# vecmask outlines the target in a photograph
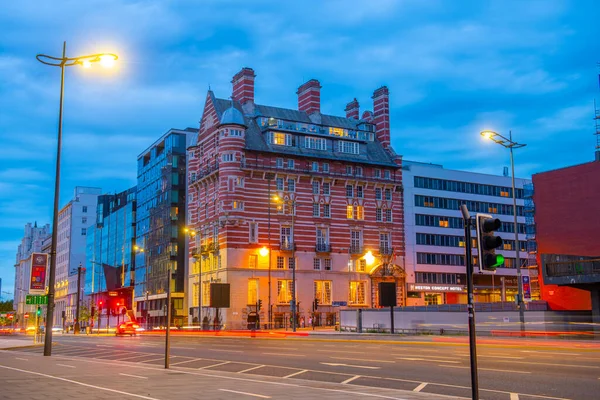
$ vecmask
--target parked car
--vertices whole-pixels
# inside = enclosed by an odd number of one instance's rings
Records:
[[[131,336],[137,335],[136,334],[139,327],[138,323],[132,322],[124,322],[117,326],[116,331],[116,335],[124,335],[128,334]]]

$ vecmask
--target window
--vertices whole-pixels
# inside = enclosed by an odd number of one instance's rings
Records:
[[[448,217],[439,217],[439,227],[449,227],[449,222]]]
[[[346,166],[346,174],[348,175],[352,175],[353,170],[352,166]]]
[[[379,169],[375,169],[374,172],[374,177],[376,178],[380,178],[381,176],[381,170]]]
[[[294,159],[288,159],[287,162],[287,168],[290,169],[294,169],[295,166]]]
[[[375,199],[378,200],[382,200],[382,189],[380,188],[376,188],[375,191]]]
[[[234,154],[232,153],[226,153],[222,154],[222,161],[225,162],[230,162],[234,161]]]
[[[317,258],[314,258],[313,261],[313,269],[316,270],[321,270],[321,259]]]
[[[259,295],[258,297],[259,281],[258,279],[249,279],[248,282],[248,305],[255,305],[258,301]]]
[[[356,176],[360,176],[359,177],[363,176],[363,168],[358,166],[356,168]]]
[[[332,281],[314,281],[314,298],[319,300],[319,304],[326,305],[330,305],[332,296]]]
[[[387,233],[380,233],[379,236],[379,240],[380,252],[384,254],[390,254],[391,247],[390,244],[390,235]]]
[[[352,198],[353,196],[353,186],[351,185],[346,185],[346,197]]]
[[[380,208],[376,208],[376,221],[378,222],[382,222],[382,209]]]
[[[363,190],[363,186],[357,186],[356,189],[356,197],[359,198],[363,198],[364,194]]]
[[[82,224],[86,224],[87,223],[87,219],[88,218],[84,217],[82,219]]]
[[[355,219],[358,220],[364,220],[364,207],[362,206],[355,206]]]
[[[241,137],[242,135],[242,131],[238,129],[230,129],[229,132],[231,137]]]
[[[257,243],[258,241],[258,223],[256,222],[250,222],[249,225],[249,243]]]
[[[250,255],[249,258],[248,264],[248,268],[252,269],[256,269],[257,267],[257,255]]]
[[[325,172],[329,172],[329,164],[327,163],[323,163],[322,168],[324,173]]]
[[[284,189],[284,179],[282,178],[277,178],[276,181],[276,189],[279,191],[283,191]]]
[[[366,299],[365,295],[366,291],[366,281],[351,281],[350,283],[349,300],[349,304],[354,305],[366,305]]]
[[[331,187],[329,182],[324,182],[322,185],[322,194],[325,195],[330,195],[330,187]]]
[[[390,170],[384,170],[384,178],[387,179],[391,179],[391,175]]]
[[[294,136],[290,134],[283,133],[277,132],[273,132],[271,135],[271,143],[276,145],[289,146],[294,146],[295,144]]]
[[[81,235],[86,235],[86,228],[81,228]]]
[[[332,267],[332,260],[329,258],[325,258],[327,259],[323,259],[324,265],[324,269],[327,271],[331,271]]]
[[[358,264],[357,268],[357,272],[365,272],[366,270],[366,260],[363,258],[361,258],[357,260]]]
[[[393,222],[392,219],[392,209],[386,209],[385,212],[386,219],[384,220],[387,222]]]
[[[362,242],[362,232],[358,230],[354,230],[352,231],[351,232],[351,249],[354,253],[358,253],[361,252]]]
[[[503,246],[503,250],[513,250],[513,245],[514,241],[512,241],[512,243],[508,241],[504,241]]]
[[[339,142],[338,140],[338,152],[350,154],[359,154],[359,145],[357,142],[353,142],[340,140]]]
[[[294,257],[289,257],[288,260],[288,269],[292,270],[295,269],[296,261]]]
[[[277,256],[276,265],[277,269],[284,269],[284,257],[280,256]]]
[[[309,149],[320,150],[327,150],[326,139],[322,138],[318,138],[310,137],[307,136],[305,139],[305,147]]]
[[[385,200],[390,201],[392,200],[392,193],[391,189],[387,188],[386,190],[385,188]]]
[[[318,172],[319,170],[319,166],[318,162],[312,162],[311,165],[311,170],[314,172]]]
[[[341,128],[330,127],[329,130],[329,134],[335,136],[347,136],[347,132],[345,129]]]
[[[205,281],[201,284],[203,284],[202,297],[202,302],[203,306],[209,306],[210,304],[210,281]]]
[[[281,227],[280,234],[281,245],[286,247],[291,245],[293,243],[293,239],[291,227]]]
[[[88,207],[86,206],[82,206],[82,211],[83,213],[87,213],[88,211]]]
[[[281,279],[277,281],[277,303],[289,303],[292,298],[292,280],[285,280]]]
[[[276,161],[276,167],[279,168],[283,168],[283,158],[277,158]]]
[[[331,216],[330,208],[330,204],[324,204],[323,207],[323,217],[326,218],[330,218]]]
[[[318,246],[323,246],[327,244],[328,242],[328,228],[324,227],[317,227],[316,230],[316,242]]]
[[[313,203],[313,217],[319,217],[320,215],[320,204],[318,203]]]
[[[353,219],[354,215],[353,210],[353,206],[351,205],[347,205],[347,219]]]
[[[243,202],[237,201],[233,201],[232,206],[233,209],[238,210],[243,210]]]
[[[313,181],[312,184],[312,194],[314,195],[318,195],[319,193],[319,187],[320,185],[318,181]]]
[[[193,284],[192,303],[192,307],[198,307],[199,305],[199,297],[200,293],[199,288],[199,283],[195,283]]]
[[[295,180],[293,179],[288,179],[287,181],[288,191],[290,192],[294,192],[295,190]]]

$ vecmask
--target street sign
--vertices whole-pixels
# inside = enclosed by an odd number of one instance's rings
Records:
[[[27,319],[29,318],[29,314],[25,313],[27,314],[24,314],[24,318]]]
[[[346,307],[347,305],[347,301],[333,301],[332,304],[333,307]]]
[[[26,298],[26,304],[29,305],[46,305],[48,301],[46,295],[27,295]]]
[[[528,302],[532,301],[531,294],[530,277],[523,274],[522,279],[523,297],[523,301]]]
[[[115,297],[118,296],[118,292],[114,291],[111,291],[107,294],[111,297]]]
[[[31,293],[45,293],[46,287],[46,275],[48,259],[48,254],[40,253],[33,253],[31,256],[31,271],[29,291]]]

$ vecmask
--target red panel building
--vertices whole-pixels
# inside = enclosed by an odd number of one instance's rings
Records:
[[[542,265],[539,257],[544,254],[558,254],[593,257],[600,256],[600,241],[597,236],[600,225],[600,162],[596,161],[533,175],[536,233],[536,238],[538,249],[538,265]],[[598,290],[590,285],[588,291],[578,287],[551,285],[544,284],[542,271],[540,271],[540,290],[542,299],[547,301],[552,310],[590,310],[592,306],[591,296],[598,296]]]
[[[210,284],[219,282],[231,284],[231,306],[220,311],[218,320],[228,328],[244,328],[249,315],[257,312],[262,325],[269,320],[269,308],[274,327],[289,326],[293,287],[298,301],[298,322],[307,326],[310,318],[317,324],[334,324],[337,307],[369,307],[378,304],[378,281],[396,281],[398,305],[404,304],[404,252],[401,159],[390,146],[389,93],[385,86],[373,91],[373,111],[365,111],[359,120],[359,102],[355,99],[348,104],[343,117],[323,114],[320,110],[321,88],[319,81],[312,79],[298,88],[298,110],[256,104],[254,100],[255,72],[245,67],[232,79],[233,88],[231,99],[218,98],[208,90],[196,145],[188,149],[189,214],[190,240],[189,303],[192,321],[214,322],[217,311],[210,302]],[[313,314],[315,298],[319,304]]]

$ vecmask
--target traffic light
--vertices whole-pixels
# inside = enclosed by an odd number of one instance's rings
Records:
[[[503,239],[495,235],[495,231],[501,227],[501,221],[488,214],[477,214],[476,219],[477,240],[479,265],[481,270],[490,271],[495,271],[497,267],[503,266],[504,260],[504,256],[500,254],[496,254],[496,249],[503,245]],[[469,242],[465,245],[471,245]]]
[[[258,310],[259,312],[262,308],[262,301],[263,300],[259,299],[257,305]]]
[[[98,303],[98,308],[100,313],[101,312],[103,307],[103,302],[101,299]]]
[[[91,317],[93,318],[95,316],[96,312],[95,308],[93,305],[91,308]]]
[[[41,316],[41,308],[39,305],[37,308],[36,314],[38,317]]]
[[[313,304],[314,304],[314,308],[315,312],[317,310],[319,305],[319,301],[318,298],[315,298]]]

